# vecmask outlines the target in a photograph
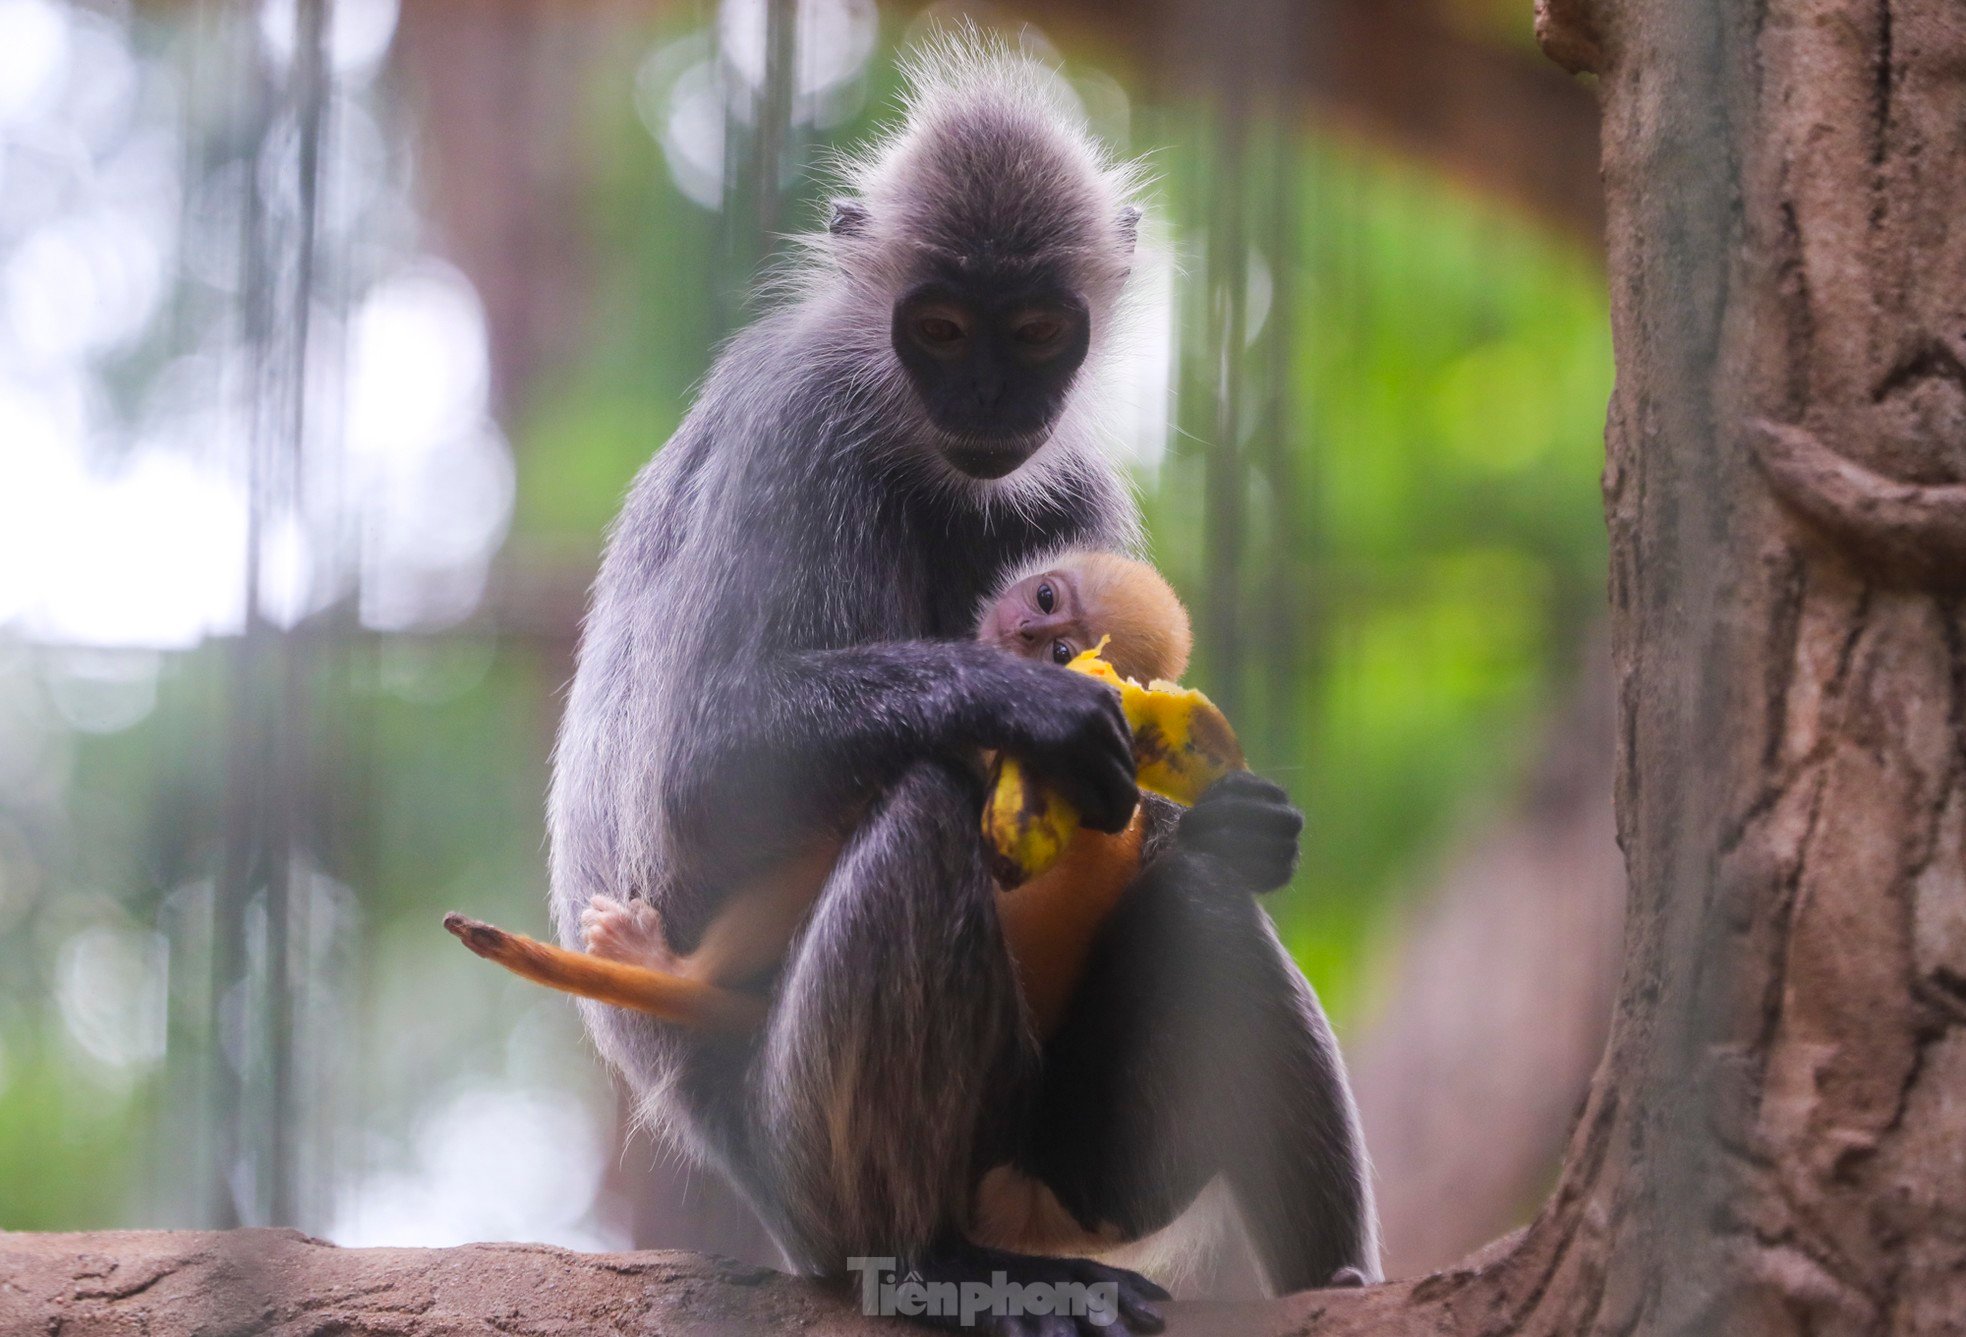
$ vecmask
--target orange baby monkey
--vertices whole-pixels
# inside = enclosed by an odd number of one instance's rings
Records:
[[[595,896],[581,916],[585,953],[570,952],[452,914],[445,925],[475,952],[537,982],[701,1030],[744,1032],[761,1022],[766,1008],[762,991],[839,857],[841,841],[829,837],[732,893],[693,951],[683,956],[670,950],[659,914],[645,901]],[[1071,552],[1011,578],[984,604],[977,638],[1023,657],[1062,664],[1105,641],[1103,656],[1122,676],[1141,682],[1178,679],[1188,662],[1193,639],[1188,614],[1170,586],[1152,565],[1106,552]],[[1149,818],[1144,805],[1117,835],[1081,829],[1056,865],[1017,887],[999,891],[998,907],[1005,940],[1039,1034],[1050,1034],[1063,1014],[1100,926],[1138,872]]]

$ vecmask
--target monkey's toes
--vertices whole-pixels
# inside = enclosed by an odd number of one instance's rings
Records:
[[[663,970],[672,970],[677,962],[666,941],[659,913],[644,900],[620,901],[597,895],[581,913],[582,939],[586,952],[606,959]]]
[[[1165,1329],[1165,1321],[1157,1305],[1172,1298],[1166,1289],[1139,1273],[1087,1259],[1072,1260],[1074,1270],[1081,1280],[1089,1284],[1110,1286],[1118,1301],[1119,1313],[1110,1325],[1100,1326],[1101,1337],[1110,1337],[1118,1332],[1137,1337],[1160,1333]]]
[[[939,1326],[970,1326],[1000,1337],[1139,1337],[1162,1332],[1166,1326],[1157,1304],[1170,1298],[1167,1291],[1139,1273],[1087,1259],[1019,1254],[961,1242],[919,1262],[914,1269],[922,1280],[996,1285],[1005,1279],[1022,1287],[1041,1285],[1053,1288],[1053,1302],[1064,1302],[1052,1314],[1021,1313],[1021,1305],[1007,1312],[976,1313],[957,1325],[931,1317]],[[1075,1289],[1069,1292],[1056,1289],[1067,1284]]]
[[[511,935],[493,925],[467,917],[454,911],[446,914],[443,921],[444,927],[480,957],[495,959],[498,953],[511,942]]]

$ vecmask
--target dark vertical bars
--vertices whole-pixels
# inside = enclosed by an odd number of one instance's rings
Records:
[[[1245,197],[1250,127],[1249,89],[1227,80],[1218,86],[1208,112],[1210,154],[1202,170],[1205,207],[1205,321],[1201,354],[1208,370],[1209,435],[1205,460],[1205,593],[1199,628],[1218,671],[1214,683],[1222,706],[1231,718],[1241,718],[1248,661],[1243,633],[1243,571],[1248,509],[1248,468],[1243,449],[1249,313],[1249,225]]]
[[[1199,299],[1184,300],[1184,327],[1199,336],[1181,341],[1180,426],[1202,445],[1203,541],[1198,633],[1209,669],[1209,690],[1261,751],[1287,750],[1300,684],[1296,670],[1301,633],[1297,543],[1302,531],[1289,394],[1293,371],[1289,309],[1294,287],[1295,144],[1291,77],[1311,28],[1300,6],[1281,0],[1244,0],[1231,23],[1201,0],[1164,0],[1167,76],[1198,100],[1199,147],[1186,187],[1188,228],[1203,249],[1185,256],[1202,278]],[[1260,330],[1254,329],[1253,282],[1258,258],[1266,268],[1271,297]]]
[[[1256,453],[1267,479],[1268,567],[1263,583],[1264,706],[1268,733],[1287,752],[1302,753],[1298,732],[1304,688],[1300,649],[1306,617],[1305,536],[1317,530],[1308,520],[1312,499],[1302,480],[1315,466],[1315,450],[1303,442],[1299,415],[1294,410],[1295,318],[1300,260],[1296,214],[1301,205],[1296,189],[1299,146],[1279,108],[1272,108],[1263,141],[1259,179],[1272,183],[1260,215],[1264,251],[1268,258],[1270,286],[1268,317],[1255,351],[1263,384],[1257,406]]]
[[[324,110],[328,83],[326,44],[330,0],[296,0],[295,48],[281,89],[259,85],[242,218],[243,320],[252,394],[246,464],[248,504],[243,629],[231,651],[222,860],[215,904],[211,1031],[218,1041],[213,1062],[216,1169],[214,1217],[220,1225],[293,1224],[299,1219],[302,1150],[296,1049],[302,981],[295,975],[295,870],[302,862],[305,817],[311,806],[308,667],[291,633],[268,617],[265,582],[272,520],[305,517],[306,391]],[[267,152],[286,153],[277,137],[292,132],[293,205],[290,217],[262,196]]]
[[[723,270],[717,277],[718,317],[721,330],[732,330],[743,322],[747,295],[759,270],[772,255],[779,233],[785,228],[786,184],[791,175],[797,142],[798,34],[798,0],[764,0],[763,77],[758,87],[747,86],[728,50],[719,54],[725,121],[723,180]],[[728,41],[729,26],[721,21],[716,27],[721,39]]]

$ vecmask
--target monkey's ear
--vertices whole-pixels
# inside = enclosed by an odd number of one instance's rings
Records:
[[[827,230],[835,236],[856,236],[863,231],[869,218],[869,213],[864,205],[852,199],[840,198],[830,202]]]
[[[1143,212],[1137,207],[1129,205],[1120,209],[1118,219],[1121,236],[1129,253],[1134,249],[1137,243],[1138,228]]]

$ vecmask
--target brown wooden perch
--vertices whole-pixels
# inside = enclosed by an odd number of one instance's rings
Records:
[[[142,1334],[251,1334],[255,1337],[580,1337],[592,1334],[662,1334],[667,1337],[749,1337],[753,1334],[799,1333],[804,1337],[905,1337],[926,1331],[903,1321],[862,1316],[857,1293],[845,1285],[817,1284],[766,1268],[685,1252],[582,1253],[540,1244],[484,1243],[448,1248],[343,1248],[289,1229],[225,1231],[114,1231],[68,1234],[0,1233],[0,1334],[71,1337],[138,1337]],[[1386,1337],[1406,1330],[1391,1324],[1408,1287],[1310,1292],[1271,1304],[1180,1304],[1170,1307],[1170,1332],[1280,1337],[1314,1328],[1320,1337]]]

